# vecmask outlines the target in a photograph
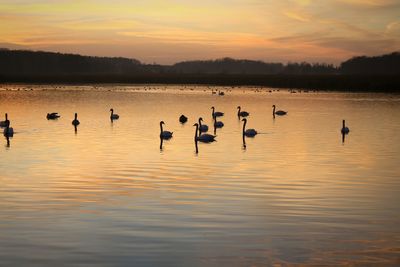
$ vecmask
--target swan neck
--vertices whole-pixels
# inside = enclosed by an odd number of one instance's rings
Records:
[[[160,124],[160,131],[162,134],[163,131],[163,127],[161,122]]]
[[[199,129],[199,127],[200,126],[196,125],[195,135],[194,138],[197,143],[197,133]]]

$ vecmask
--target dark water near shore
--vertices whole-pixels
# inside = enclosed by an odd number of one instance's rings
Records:
[[[62,263],[66,265],[138,266],[261,266],[277,264],[400,266],[400,95],[386,94],[319,93],[255,92],[253,88],[236,88],[226,92],[225,96],[212,95],[210,87],[192,86],[145,86],[41,86],[4,86],[0,87],[0,114],[7,112],[16,133],[8,145],[3,136],[0,151],[0,266],[23,265],[52,266]],[[226,113],[221,119],[226,125],[217,131],[217,143],[199,145],[199,154],[195,153],[193,124],[200,116],[211,126],[211,106]],[[247,126],[261,133],[254,138],[246,138],[246,149],[242,144],[241,124],[236,115],[238,105],[250,113]],[[164,142],[160,151],[159,120],[166,121],[165,129],[174,132],[174,138]],[[343,144],[340,132],[342,118],[346,120],[351,131]],[[289,112],[287,116],[272,118],[272,104]],[[81,123],[76,133],[71,123],[74,112],[78,112]],[[46,121],[46,113],[58,111],[62,117],[56,121]],[[108,112],[112,106],[121,118],[111,124]],[[177,119],[184,113],[190,120],[182,126]]]

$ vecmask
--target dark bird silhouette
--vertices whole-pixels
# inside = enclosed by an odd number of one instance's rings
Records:
[[[249,116],[249,113],[245,111],[241,111],[241,107],[239,106],[236,108],[238,109],[238,113],[237,114],[239,118],[241,117],[245,117]]]
[[[220,117],[224,115],[224,113],[223,112],[215,111],[215,108],[213,107],[211,107],[212,111],[212,115],[213,119],[215,117]]]
[[[202,124],[203,119],[200,117],[198,121],[199,127],[199,135],[204,132],[207,132],[209,128],[208,125]]]
[[[110,110],[111,113],[110,118],[111,120],[115,120],[119,119],[119,115],[114,113],[114,111],[112,107]]]
[[[173,132],[168,131],[164,131],[163,129],[163,125],[166,124],[162,121],[160,121],[160,138],[167,140],[171,138],[172,138]]]
[[[287,112],[282,110],[274,111],[276,110],[276,106],[275,105],[271,106],[273,107],[273,116],[277,115],[282,116],[287,114]]]
[[[0,121],[0,127],[4,128],[5,127],[9,124],[8,118],[8,114],[6,112],[5,115],[5,120],[4,121]]]
[[[341,133],[343,134],[347,134],[351,131],[350,130],[349,128],[345,126],[345,120],[342,121],[342,126]]]
[[[179,118],[180,123],[184,124],[185,123],[187,122],[188,118],[184,115],[182,114]]]
[[[72,125],[77,126],[81,123],[79,121],[77,118],[77,113],[75,113],[75,116],[73,122],[72,120]]]
[[[257,131],[254,129],[245,129],[247,123],[247,119],[245,118],[241,120],[244,122],[243,126],[243,130],[242,132],[244,136],[249,137],[255,137],[253,136],[257,135]]]
[[[52,112],[54,113],[47,113],[47,117],[46,115],[47,120],[54,120],[60,118],[60,114],[59,116],[57,112]]]
[[[196,123],[192,126],[196,126],[195,137],[194,137],[196,142],[199,141],[204,143],[208,143],[216,141],[215,138],[215,136],[210,134],[205,134],[197,135],[198,131],[198,127],[199,127],[198,123]]]

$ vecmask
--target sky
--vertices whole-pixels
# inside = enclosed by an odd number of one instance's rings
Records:
[[[97,56],[117,56],[134,58],[146,63],[172,64],[178,61],[212,59],[227,57],[260,60],[268,62],[291,62],[296,61],[323,62],[337,64],[351,57],[361,55],[378,55],[400,50],[400,0],[217,0],[77,0],[0,0],[0,47],[60,52]]]

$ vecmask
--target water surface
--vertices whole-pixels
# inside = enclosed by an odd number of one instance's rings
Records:
[[[195,86],[4,86],[0,90],[0,113],[8,112],[15,134],[8,145],[4,137],[0,149],[0,266],[34,265],[38,266],[73,265],[119,266],[124,265],[155,266],[266,266],[275,264],[356,265],[382,265],[395,266],[400,264],[400,96],[387,94],[321,93],[316,92],[291,94],[285,90],[256,92],[254,88],[219,88]],[[193,124],[201,116],[212,129],[211,106],[226,113],[221,119],[226,126],[216,132],[218,142],[198,145],[199,153],[195,153]],[[241,133],[242,122],[236,116],[238,104],[249,113],[248,126],[261,133],[254,138],[247,138],[244,148]],[[162,119],[166,129],[174,132],[172,140],[164,141],[160,151],[159,123]],[[272,117],[272,104],[289,112],[286,117]],[[342,143],[341,120],[345,119],[351,131]],[[57,121],[46,120],[46,113],[57,111],[62,117]],[[75,111],[81,123],[76,132],[71,124]],[[108,115],[111,107],[121,118],[111,123]],[[211,88],[226,91],[225,96],[211,95]],[[190,120],[182,126],[177,119],[184,113]]]

